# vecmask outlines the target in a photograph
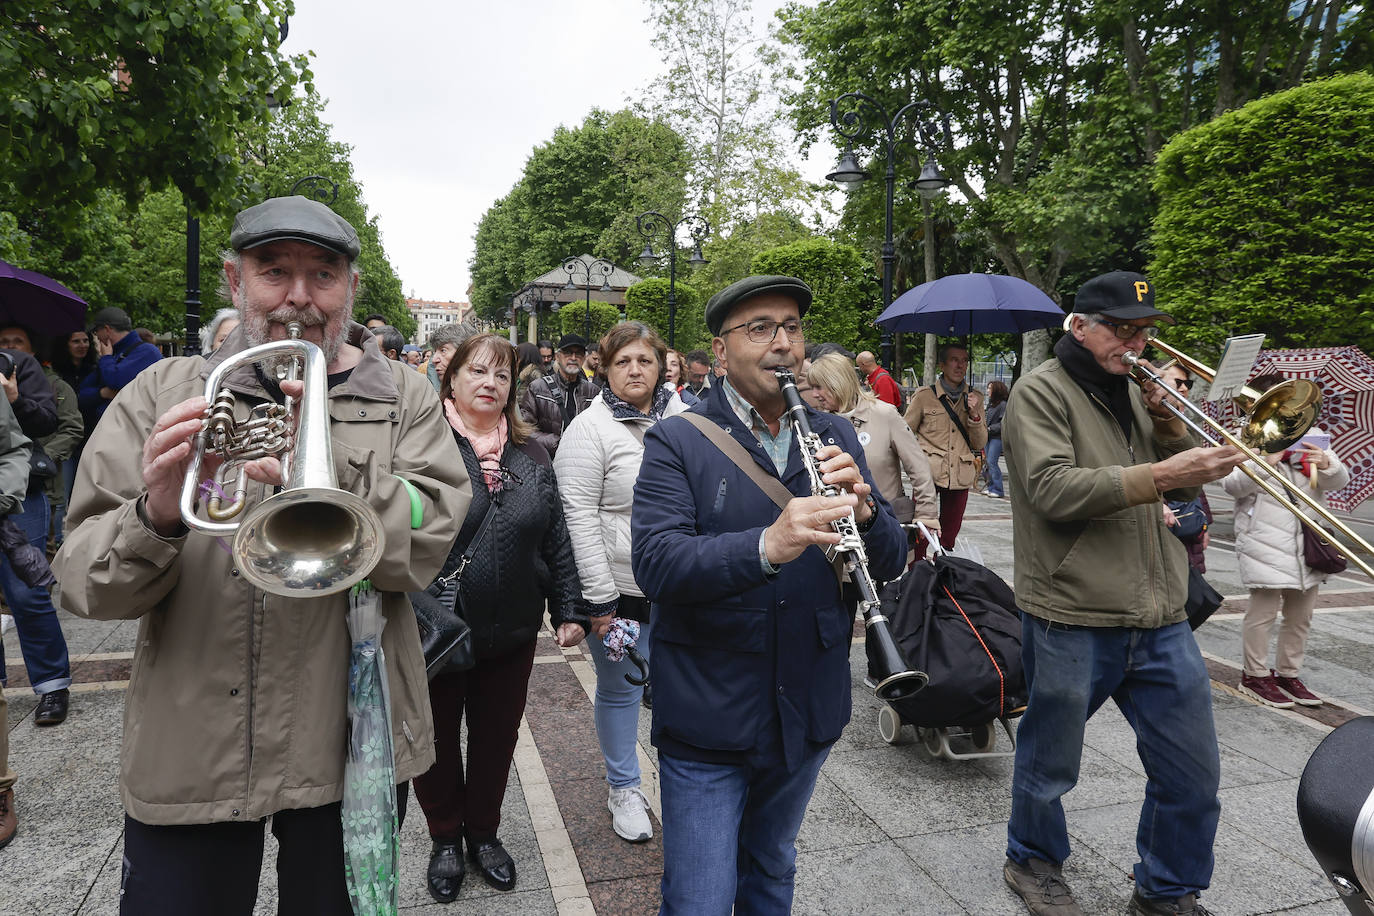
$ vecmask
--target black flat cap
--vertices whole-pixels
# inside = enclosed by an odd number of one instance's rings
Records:
[[[570,333],[562,336],[559,340],[557,346],[557,350],[561,351],[569,349],[573,347],[580,347],[585,351],[587,348],[587,341],[582,337],[574,333]]]
[[[708,301],[705,311],[705,317],[708,328],[714,336],[719,336],[725,320],[734,308],[746,301],[757,296],[767,294],[779,294],[793,299],[798,305],[799,317],[804,316],[812,303],[813,295],[809,286],[797,278],[773,275],[758,275],[745,278],[734,283],[717,293]]]
[[[1172,325],[1176,321],[1167,313],[1154,308],[1154,288],[1142,274],[1126,271],[1113,271],[1090,279],[1082,285],[1075,296],[1073,312],[1077,314],[1102,314],[1116,319],[1129,320],[1154,317],[1163,319]]]
[[[360,242],[355,229],[344,219],[324,204],[306,197],[298,196],[272,198],[241,212],[236,216],[230,236],[231,247],[238,252],[281,240],[292,240],[311,243],[345,256],[352,262],[360,253]]]

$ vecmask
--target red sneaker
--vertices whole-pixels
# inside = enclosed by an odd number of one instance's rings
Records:
[[[1276,677],[1272,674],[1264,676],[1256,677],[1243,674],[1239,690],[1243,694],[1252,698],[1267,706],[1283,709],[1291,708],[1295,705],[1295,701],[1279,689]]]
[[[1275,675],[1274,680],[1279,690],[1300,705],[1310,707],[1315,707],[1323,705],[1323,700],[1308,689],[1299,678],[1279,676]]]

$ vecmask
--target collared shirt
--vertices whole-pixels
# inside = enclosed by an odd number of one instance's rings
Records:
[[[779,431],[776,436],[772,434],[766,422],[755,408],[742,397],[726,378],[722,380],[723,390],[733,410],[742,422],[746,424],[774,463],[777,473],[781,476],[786,468],[792,440],[792,432],[790,424],[784,420],[779,424]]]

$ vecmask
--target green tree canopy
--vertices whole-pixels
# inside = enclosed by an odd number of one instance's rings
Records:
[[[1161,203],[1153,225],[1154,262],[1149,269],[1161,303],[1180,323],[1170,336],[1213,353],[1229,333],[1265,332],[1267,346],[1286,347],[1354,344],[1374,353],[1374,75],[1357,74],[1309,83],[1259,100],[1175,137],[1160,154],[1153,185]]]
[[[626,316],[628,320],[640,321],[654,328],[667,343],[670,336],[670,327],[668,302],[669,280],[662,278],[649,278],[631,286],[626,292]],[[672,326],[673,348],[683,352],[708,345],[711,337],[705,325],[704,300],[692,286],[678,281],[674,290],[676,302],[675,317]]]
[[[533,150],[518,184],[485,212],[478,225],[470,268],[473,281],[472,301],[480,316],[490,320],[507,321],[512,296],[529,281],[557,266],[566,257],[587,253],[627,266],[644,245],[635,228],[635,216],[651,208],[671,213],[682,209],[686,151],[681,137],[665,124],[624,111],[612,113],[595,110],[576,128],[559,127],[549,141]]]
[[[280,26],[293,11],[292,0],[181,0],[71,3],[48,0],[6,0],[0,7],[0,210],[23,213],[30,204],[48,220],[76,221],[104,187],[114,186],[136,201],[147,187],[175,186],[198,209],[207,210],[235,196],[242,168],[240,134],[266,122],[269,96],[288,98],[299,81],[312,91],[305,55],[288,57],[279,52]]]
[[[621,320],[619,307],[610,303],[595,300],[562,304],[557,315],[559,334],[575,334],[585,337],[589,343],[598,341],[608,331]]]
[[[808,343],[836,342],[855,352],[878,349],[879,331],[873,323],[878,314],[881,292],[868,261],[859,250],[851,246],[819,238],[796,242],[766,251],[755,257],[751,265],[751,273],[792,276],[803,280],[811,287],[815,299],[806,315]]]

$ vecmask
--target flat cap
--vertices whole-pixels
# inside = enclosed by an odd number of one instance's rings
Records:
[[[813,295],[809,286],[798,278],[774,275],[758,275],[744,278],[732,284],[711,297],[705,309],[705,317],[708,328],[714,336],[719,336],[725,320],[734,308],[746,301],[757,296],[767,294],[777,294],[792,298],[798,305],[799,317],[804,316],[812,303]]]
[[[1073,312],[1077,314],[1100,314],[1123,320],[1130,320],[1146,318],[1161,318],[1173,325],[1176,321],[1167,313],[1155,308],[1153,287],[1142,274],[1126,271],[1114,271],[1094,277],[1083,284],[1077,292],[1073,305]]]
[[[291,240],[311,243],[345,256],[352,262],[360,253],[359,237],[352,225],[323,203],[297,195],[273,198],[242,211],[235,218],[230,237],[231,247],[237,251],[248,250],[274,241]]]

